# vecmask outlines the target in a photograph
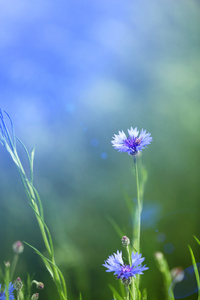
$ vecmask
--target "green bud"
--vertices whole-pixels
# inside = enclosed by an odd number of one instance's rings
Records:
[[[127,280],[127,278],[122,278],[121,281],[123,284],[127,286],[131,284],[132,280],[132,279],[130,276]]]
[[[122,239],[122,244],[125,248],[126,247],[130,244],[130,240],[127,236],[123,236]]]
[[[32,295],[31,300],[35,300],[39,299],[39,295],[40,294],[36,293]]]
[[[14,285],[14,288],[18,291],[20,291],[22,289],[23,285],[23,284],[20,277],[18,277],[15,281],[13,285]]]
[[[35,283],[37,288],[41,290],[44,289],[44,283],[36,281],[37,280],[33,280],[32,283]]]

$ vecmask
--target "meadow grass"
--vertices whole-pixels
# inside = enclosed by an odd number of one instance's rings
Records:
[[[122,131],[114,135],[112,142],[113,147],[120,152],[126,152],[130,157],[130,162],[133,167],[133,172],[136,183],[136,204],[130,197],[126,197],[126,202],[132,221],[132,236],[130,237],[123,235],[119,225],[111,217],[109,220],[121,238],[121,246],[125,253],[125,257],[123,252],[118,250],[114,254],[110,255],[103,265],[107,272],[113,272],[116,277],[120,282],[120,291],[116,290],[112,285],[109,285],[114,300],[148,300],[148,294],[146,288],[141,289],[140,282],[144,271],[152,272],[147,266],[143,264],[145,259],[142,255],[140,242],[141,238],[141,218],[145,186],[147,179],[147,171],[141,161],[141,152],[153,141],[151,134],[142,129],[140,133],[136,128],[131,127],[128,131],[128,136]],[[0,110],[0,141],[9,153],[19,172],[28,201],[36,217],[47,255],[42,254],[37,248],[24,241],[24,243],[34,250],[42,260],[55,284],[57,291],[60,300],[67,300],[67,289],[64,277],[55,260],[53,241],[50,231],[45,221],[44,216],[42,202],[34,183],[33,169],[35,149],[29,153],[25,145],[15,134],[12,120],[8,114]],[[19,256],[23,252],[24,246],[21,241],[16,241],[13,245],[14,255],[12,264],[5,262],[4,271],[1,270],[1,277],[5,287],[0,286],[0,300],[10,300],[14,299],[21,300],[37,300],[39,297],[39,293],[32,293],[33,284],[40,290],[44,288],[44,284],[27,275],[27,281],[23,283],[20,277],[14,278]],[[174,300],[173,284],[179,280],[172,281],[172,275],[163,253],[157,252],[155,255],[157,266],[163,277],[163,283],[165,298],[167,300]],[[198,300],[200,300],[200,281],[199,272],[194,254],[190,246],[189,248],[197,284],[198,296]],[[22,146],[29,163],[29,167],[26,171],[17,152],[17,142]],[[8,119],[11,130],[9,130],[4,119],[4,115]],[[78,300],[82,300],[82,295],[80,292]],[[200,241],[195,237],[199,245]]]

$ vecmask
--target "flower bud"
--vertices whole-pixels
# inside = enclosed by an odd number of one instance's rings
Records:
[[[44,284],[42,282],[38,282],[36,286],[37,286],[38,289],[42,290],[44,288]]]
[[[15,280],[14,284],[14,288],[18,291],[20,291],[22,289],[23,285],[23,284],[20,277],[19,277]]]
[[[9,261],[5,261],[4,263],[6,268],[9,268],[10,266],[10,262]]]
[[[127,236],[123,236],[121,242],[122,240],[122,244],[125,248],[126,247],[130,244],[130,240]]]
[[[36,281],[37,280],[33,280],[32,283],[35,283],[37,288],[41,290],[44,289],[44,283]]]
[[[39,298],[39,293],[36,293],[32,295],[31,300],[38,300]]]
[[[155,257],[158,261],[163,260],[164,256],[162,252],[161,252],[158,251],[154,253]]]
[[[12,247],[14,252],[17,254],[21,254],[24,250],[24,246],[22,242],[20,241],[16,241],[13,245]]]
[[[128,278],[122,278],[121,281],[123,284],[127,286],[131,284],[132,280],[132,278],[130,277]]]

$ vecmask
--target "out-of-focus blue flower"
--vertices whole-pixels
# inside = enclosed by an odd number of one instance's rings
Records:
[[[14,296],[13,291],[14,293],[14,287],[12,283],[10,281],[8,288],[9,296],[9,300],[13,300],[15,299]],[[6,300],[6,291],[7,287],[4,288],[6,289],[2,292],[0,292],[0,300]],[[1,283],[0,285],[0,290],[1,288]]]
[[[105,262],[106,263],[102,265],[107,268],[106,272],[114,272],[114,276],[115,274],[119,280],[120,279],[124,280],[129,279],[132,277],[136,277],[136,274],[143,274],[143,270],[144,271],[148,269],[145,264],[143,267],[141,264],[144,260],[145,258],[140,257],[143,255],[136,253],[132,252],[132,264],[130,265],[125,264],[122,258],[122,252],[117,251],[117,253],[110,256],[109,257]]]
[[[147,147],[152,141],[153,140],[150,133],[147,133],[146,130],[141,130],[140,135],[137,127],[133,129],[132,126],[128,131],[129,136],[127,137],[124,131],[119,131],[118,135],[115,134],[112,141],[110,142],[112,143],[114,148],[116,149],[120,152],[126,152],[130,155],[134,156],[139,153],[138,152]]]

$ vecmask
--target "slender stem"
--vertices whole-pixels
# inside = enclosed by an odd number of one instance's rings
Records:
[[[5,266],[5,280],[6,290],[5,294],[6,296],[6,300],[9,300],[9,280],[10,282],[9,278],[10,272],[10,267],[9,266]]]
[[[137,210],[136,221],[135,228],[137,231],[135,238],[134,248],[136,249],[139,254],[140,252],[140,240],[141,222],[141,203],[140,194],[139,177],[138,172],[137,159],[138,158],[134,157],[134,162],[136,178],[137,197]]]
[[[130,266],[131,264],[131,258],[129,248],[129,246],[126,246],[126,250],[128,255],[128,260]]]
[[[126,296],[126,300],[129,300],[129,286],[127,285],[125,285]]]
[[[10,280],[11,282],[16,268],[19,256],[20,255],[16,253],[14,256],[13,261],[11,267],[10,278]]]
[[[140,191],[139,178],[137,160],[137,159],[134,155],[134,163],[136,180],[137,196],[137,206],[135,211],[133,229],[133,250],[136,252],[140,253],[140,241],[141,223],[141,215],[142,207]],[[139,299],[138,298],[138,293],[136,287],[136,285],[139,290],[139,275],[136,275],[136,277],[132,282],[132,288],[133,300]]]

